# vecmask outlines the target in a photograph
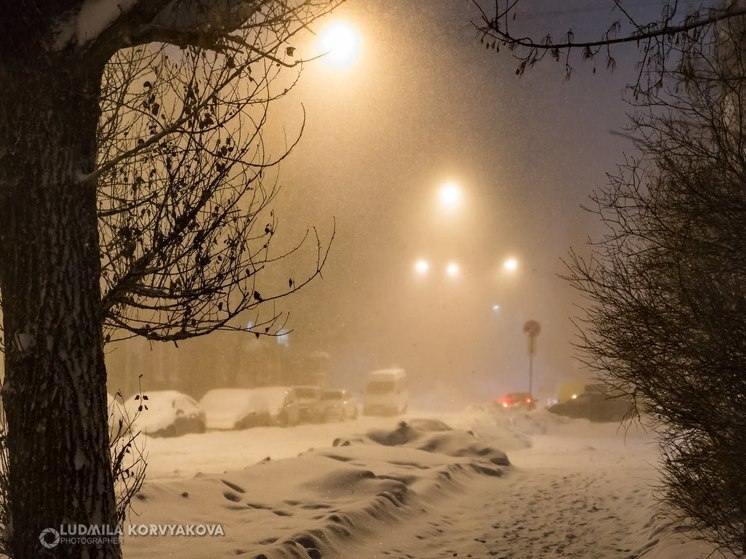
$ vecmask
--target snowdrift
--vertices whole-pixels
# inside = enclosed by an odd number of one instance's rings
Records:
[[[124,553],[128,559],[152,557],[278,559],[282,558],[369,559],[421,559],[433,557],[552,557],[648,559],[705,559],[714,551],[666,517],[650,489],[661,480],[655,467],[659,454],[654,434],[636,424],[624,425],[563,417],[544,410],[507,414],[491,405],[471,406],[462,412],[396,423],[393,419],[361,417],[355,422],[297,426],[289,430],[273,427],[185,436],[180,440],[148,439],[152,466],[155,458],[161,478],[147,482],[135,503],[129,522],[140,525],[220,524],[222,537],[153,537],[125,532]],[[191,476],[199,470],[228,473]]]
[[[475,478],[500,478],[510,463],[505,453],[481,442],[473,433],[451,428],[441,421],[412,419],[389,430],[371,430],[365,435],[337,438],[329,448],[306,451],[296,458],[263,461],[238,472],[197,477],[190,480],[146,483],[136,500],[130,521],[137,524],[168,523],[176,524],[221,523],[225,537],[199,539],[196,545],[194,538],[170,538],[128,535],[126,527],[124,551],[127,557],[150,557],[156,549],[157,555],[190,558],[237,556],[255,559],[343,557],[349,541],[368,538],[383,526],[403,521],[416,512],[420,513],[453,495]]]

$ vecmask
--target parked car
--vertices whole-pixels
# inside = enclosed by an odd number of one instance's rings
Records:
[[[297,424],[300,420],[298,407],[293,399],[291,387],[263,387],[250,389],[238,388],[230,388],[214,389],[207,392],[200,401],[200,405],[206,414],[207,428],[219,430],[238,429],[259,426],[280,425],[284,426]]]
[[[295,422],[318,422],[323,421],[323,411],[321,401],[321,388],[318,386],[294,386],[289,389],[286,405],[286,413],[288,416],[288,424]]]
[[[302,399],[299,404],[292,387],[276,386],[274,387],[265,387],[253,389],[256,394],[257,402],[265,412],[268,424],[272,425],[289,426],[295,425],[301,421]]]
[[[380,414],[400,414],[406,412],[408,405],[408,385],[406,372],[402,369],[383,369],[374,371],[368,374],[365,387],[364,398],[364,411],[365,415]]]
[[[567,381],[560,384],[557,397],[557,403],[562,403],[575,398],[586,391],[586,385],[584,382],[576,381]]]
[[[222,388],[208,391],[201,399],[199,404],[205,414],[207,429],[227,430],[244,428],[262,424],[265,415],[263,407],[258,404],[254,393],[251,389],[235,388]]]
[[[555,405],[549,408],[550,413],[572,418],[584,418],[596,422],[615,422],[623,420],[630,410],[630,399],[617,395],[609,395],[596,391],[590,391],[578,395],[574,398]]]
[[[518,409],[533,410],[536,406],[536,400],[529,392],[517,392],[515,393],[509,393],[501,397],[498,402],[498,406],[503,409]]]
[[[206,418],[198,403],[191,397],[178,391],[166,390],[164,391],[155,391],[134,395],[125,402],[125,409],[132,422],[131,430],[135,433],[139,432],[156,437],[178,436],[189,433],[201,433],[205,431],[206,425]]]
[[[358,414],[358,405],[357,400],[344,389],[327,389],[322,392],[321,399],[322,412],[324,420],[329,421],[343,421],[349,419],[356,419]]]

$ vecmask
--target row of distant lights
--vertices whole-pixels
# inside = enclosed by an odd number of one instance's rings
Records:
[[[422,258],[415,263],[415,271],[420,275],[426,275],[430,270],[430,263]],[[445,268],[445,272],[448,277],[456,277],[460,274],[460,269],[457,263],[453,262],[449,262]],[[508,272],[512,272],[516,271],[518,267],[518,261],[514,258],[507,258],[503,264],[503,269]]]
[[[415,270],[419,275],[423,275],[427,274],[430,270],[430,264],[425,260],[418,260],[415,264]],[[445,271],[446,275],[450,277],[455,277],[459,275],[460,268],[455,262],[451,262],[446,265]]]

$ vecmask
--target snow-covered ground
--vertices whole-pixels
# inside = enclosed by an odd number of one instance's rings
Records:
[[[126,558],[162,557],[331,558],[586,558],[694,559],[707,556],[713,550],[677,530],[660,512],[652,496],[658,454],[654,438],[639,427],[623,431],[616,425],[559,418],[543,410],[507,415],[490,406],[474,406],[456,415],[410,414],[403,418],[361,418],[353,422],[298,426],[290,429],[267,427],[234,432],[215,432],[172,439],[148,439],[149,476],[129,520],[133,525],[219,525],[224,535],[199,537],[172,535],[147,536],[124,534]]]

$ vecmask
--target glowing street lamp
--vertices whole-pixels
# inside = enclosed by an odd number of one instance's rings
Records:
[[[424,275],[428,272],[430,267],[429,263],[425,260],[420,259],[422,260],[418,260],[415,264],[415,270],[418,275]]]
[[[511,273],[516,271],[518,267],[518,261],[514,258],[510,258],[506,259],[503,264],[503,269],[508,272],[512,272]]]
[[[352,65],[359,57],[361,49],[361,43],[359,35],[356,30],[351,24],[341,21],[337,21],[331,23],[323,29],[319,36],[318,42],[320,51],[324,54],[323,60],[327,66],[338,69],[342,69]]]
[[[449,277],[454,278],[458,276],[460,271],[459,266],[454,262],[452,262],[447,265],[446,269],[446,273]]]
[[[443,184],[438,193],[439,200],[442,207],[447,210],[452,210],[456,208],[461,204],[462,198],[462,191],[459,185],[453,182],[449,182],[444,184]]]

